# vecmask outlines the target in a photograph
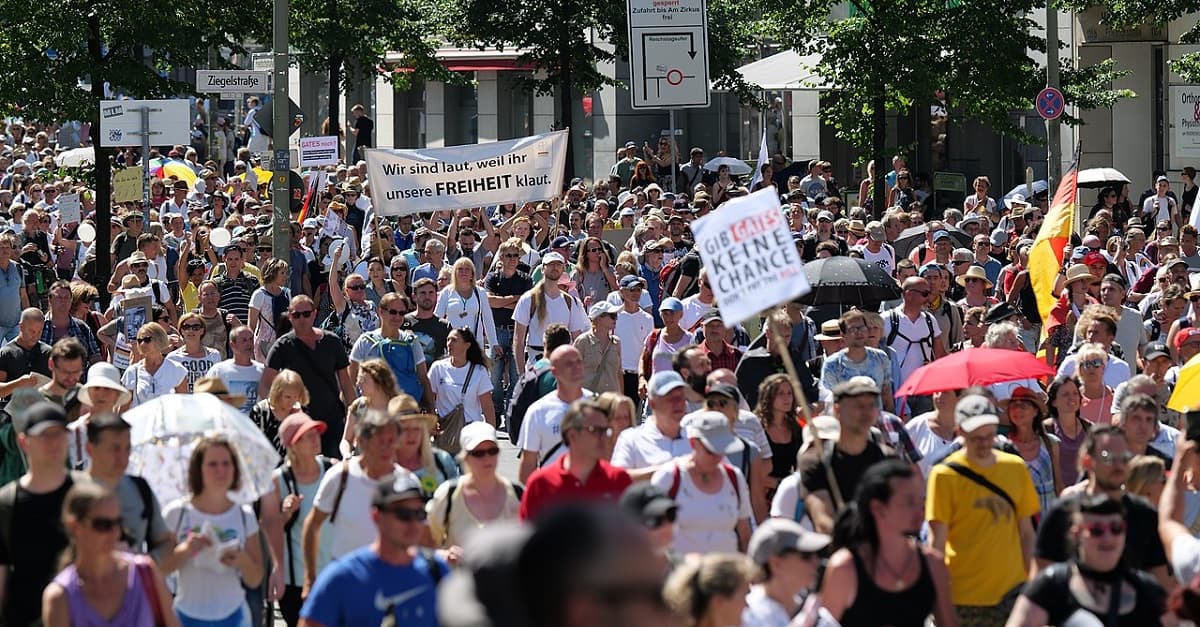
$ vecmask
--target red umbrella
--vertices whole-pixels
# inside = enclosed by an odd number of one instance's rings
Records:
[[[936,392],[966,388],[975,385],[987,385],[1024,379],[1054,375],[1056,371],[1042,360],[1027,352],[1006,349],[986,348],[972,348],[945,356],[919,368],[903,382],[896,394],[900,396],[928,395]]]

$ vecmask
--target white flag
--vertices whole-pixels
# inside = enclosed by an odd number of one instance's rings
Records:
[[[767,146],[767,137],[765,127],[761,138],[758,158],[755,167],[753,176],[747,189],[753,191],[758,182],[762,181],[762,166],[767,163],[769,158]]]

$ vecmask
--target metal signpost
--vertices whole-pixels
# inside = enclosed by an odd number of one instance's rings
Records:
[[[272,245],[274,257],[287,261],[291,244],[291,219],[289,189],[290,156],[288,142],[293,129],[288,91],[288,2],[284,0],[273,0],[273,32],[272,95],[273,104],[272,111],[273,123],[272,138],[275,151],[270,188],[273,214],[272,225]]]
[[[675,110],[681,108],[701,108],[710,106],[710,93],[708,63],[708,26],[705,0],[627,0],[628,30],[630,55],[632,109],[669,109],[669,148],[672,154],[672,171],[677,171],[675,128]],[[674,192],[675,179],[673,175],[670,188]]]
[[[143,187],[142,210],[145,223],[149,226],[150,216],[150,170],[149,159],[152,136],[156,138],[155,145],[187,144],[190,139],[190,105],[188,100],[110,100],[100,102],[100,123],[101,147],[118,147],[131,145],[129,138],[140,138],[143,168]]]

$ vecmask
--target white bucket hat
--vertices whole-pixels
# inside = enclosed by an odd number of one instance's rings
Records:
[[[87,374],[87,382],[83,385],[78,394],[79,401],[88,406],[92,405],[89,390],[93,388],[107,388],[121,393],[115,407],[121,407],[130,401],[132,396],[130,391],[121,384],[119,371],[112,364],[105,362],[99,362],[89,367]]]

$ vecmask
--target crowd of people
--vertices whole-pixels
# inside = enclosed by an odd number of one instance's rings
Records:
[[[155,179],[148,223],[138,202],[113,205],[111,242],[81,240],[99,217],[88,185],[54,168],[55,133],[14,121],[0,132],[0,276],[0,395],[7,418],[0,430],[0,584],[3,625],[268,625],[277,609],[286,625],[847,625],[1060,625],[1087,615],[1105,626],[1174,624],[1200,613],[1200,463],[1187,424],[1200,416],[1166,408],[1183,366],[1200,353],[1200,254],[1190,217],[1198,191],[1189,168],[1177,195],[1164,175],[1136,202],[1126,189],[1106,188],[1068,246],[1052,294],[1036,294],[1028,257],[1048,208],[1047,195],[998,199],[983,176],[959,207],[938,207],[898,156],[887,176],[889,207],[852,206],[827,161],[762,163],[753,185],[703,168],[704,150],[673,158],[671,144],[622,146],[608,179],[571,181],[561,196],[541,202],[428,213],[415,207],[375,207],[363,161],[304,172],[319,192],[293,223],[286,258],[273,256],[270,202],[247,149],[232,164],[197,161],[184,145],[151,153],[193,169],[196,181]],[[771,306],[756,320],[728,326],[689,225],[734,199],[774,185],[802,260],[855,256],[893,276],[899,299],[885,302]],[[212,394],[245,416],[283,460],[253,503],[233,499],[249,480],[237,436],[209,433],[188,452],[184,496],[162,503],[145,478],[129,473],[136,409],[178,394]],[[897,394],[914,372],[940,358],[983,348],[1032,353],[1058,374],[916,396]],[[64,223],[57,199],[77,193],[81,220]],[[519,451],[516,476],[501,471],[504,438]],[[113,276],[95,276],[96,250],[111,253]],[[917,226],[921,242],[898,252],[901,233]],[[1059,299],[1048,318],[1038,300]]]

